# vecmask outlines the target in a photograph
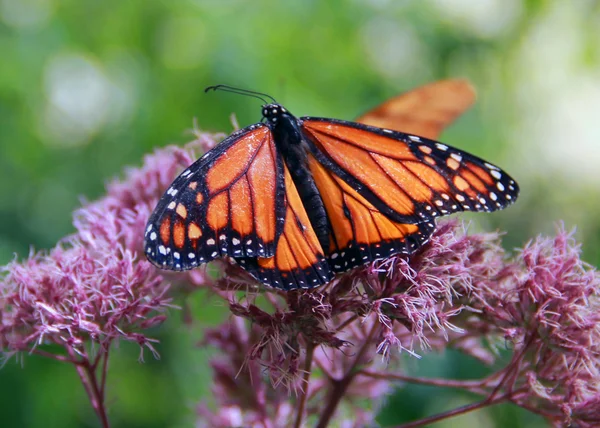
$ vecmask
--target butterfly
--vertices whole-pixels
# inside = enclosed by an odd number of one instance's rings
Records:
[[[264,102],[261,122],[236,131],[182,172],[163,195],[148,222],[145,234],[145,254],[157,267],[178,271],[190,269],[221,257],[230,257],[262,284],[286,290],[318,287],[331,281],[335,275],[376,260],[399,254],[411,254],[428,240],[434,230],[436,217],[462,211],[494,211],[504,208],[516,200],[519,190],[517,183],[503,170],[473,155],[420,135],[343,120],[311,117],[296,117],[266,94],[220,85],[205,90],[217,89],[257,97]],[[435,84],[410,92],[398,100],[406,106],[400,108],[413,129],[434,136],[472,103],[467,84],[459,80],[437,83],[439,92],[447,95],[456,90],[464,95],[458,105],[435,96]],[[397,125],[398,114],[389,113],[397,103],[389,102],[362,117],[362,121]],[[428,93],[432,97],[431,108],[426,107]]]

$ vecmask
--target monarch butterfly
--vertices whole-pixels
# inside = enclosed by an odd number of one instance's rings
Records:
[[[148,259],[158,267],[174,270],[186,270],[228,255],[262,284],[286,290],[317,287],[332,281],[334,275],[375,260],[398,254],[410,254],[426,242],[434,230],[436,217],[460,211],[493,211],[504,208],[517,198],[519,189],[514,180],[499,168],[477,157],[425,137],[343,120],[308,117],[297,118],[270,96],[256,92],[220,85],[205,89],[222,90],[257,97],[264,102],[261,122],[236,131],[182,172],[164,194],[150,218],[145,233],[145,251]],[[436,124],[426,120],[415,127],[434,135],[472,102],[465,97],[466,102]],[[365,121],[381,119],[382,114],[375,111],[362,117]],[[424,92],[418,91],[403,98],[420,98]]]

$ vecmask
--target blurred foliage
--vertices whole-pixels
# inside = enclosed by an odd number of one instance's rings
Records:
[[[203,94],[204,86],[225,83],[269,93],[297,114],[350,119],[398,93],[427,82],[448,77],[468,77],[478,90],[479,103],[443,136],[444,141],[491,160],[507,169],[521,183],[522,195],[517,206],[493,215],[473,215],[474,228],[507,230],[506,248],[520,245],[538,233],[552,233],[556,222],[563,219],[568,229],[577,225],[586,261],[600,264],[600,200],[597,196],[600,179],[600,129],[597,123],[600,106],[600,3],[594,0],[563,2],[559,0],[433,0],[413,1],[371,0],[282,2],[230,0],[127,1],[59,0],[0,0],[0,263],[26,256],[30,248],[47,249],[72,230],[71,213],[81,198],[93,199],[103,194],[103,184],[157,146],[189,140],[194,117],[202,130],[231,131],[230,114],[234,111],[242,127],[259,119],[259,106],[254,100],[226,94]],[[209,395],[208,351],[192,347],[201,338],[201,327],[224,317],[223,310],[208,303],[194,304],[192,330],[175,311],[169,323],[158,331],[162,359],[136,363],[136,350],[126,345],[114,352],[109,380],[114,426],[192,426],[196,401]],[[0,373],[4,426],[97,426],[73,369],[62,364],[25,356],[20,361],[10,360]],[[450,391],[433,395],[425,388],[410,387],[389,398],[381,413],[380,423],[391,424],[439,411],[473,400]],[[532,426],[530,416],[507,405],[439,425]],[[422,375],[471,376],[472,363],[456,356],[428,356],[410,365]]]

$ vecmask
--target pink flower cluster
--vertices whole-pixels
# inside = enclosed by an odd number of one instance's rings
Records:
[[[31,352],[74,364],[96,411],[104,425],[108,424],[104,402],[104,389],[110,347],[116,339],[131,341],[141,345],[140,360],[145,347],[158,356],[154,344],[156,340],[146,334],[146,330],[160,324],[166,319],[168,309],[174,307],[169,292],[171,280],[195,284],[205,282],[203,273],[165,275],[146,260],[143,254],[143,231],[148,217],[158,200],[179,170],[193,161],[193,152],[204,151],[215,142],[214,138],[199,133],[197,140],[184,149],[170,147],[145,157],[143,168],[126,170],[126,180],[109,183],[106,196],[77,210],[73,216],[76,233],[63,239],[55,248],[47,252],[32,253],[24,262],[14,261],[0,269],[0,349],[6,358],[20,351]],[[57,351],[49,344],[59,345],[64,352]]]
[[[163,321],[171,300],[167,293],[169,287],[160,272],[147,262],[141,252],[144,226],[151,209],[182,163],[189,162],[191,158],[186,151],[170,148],[146,158],[146,166],[140,170],[129,170],[126,182],[116,182],[109,185],[107,196],[76,211],[74,221],[77,232],[67,237],[52,250],[33,254],[24,262],[15,261],[4,267],[0,287],[0,344],[5,352],[28,351],[46,343],[53,343],[68,347],[77,354],[83,353],[86,344],[94,343],[104,345],[118,338],[135,341],[155,352],[151,346],[152,340],[138,332]]]
[[[363,426],[373,422],[373,409],[356,405],[366,398],[377,404],[391,387],[393,381],[463,389],[482,395],[483,400],[459,412],[469,411],[503,402],[511,402],[543,416],[557,424],[576,422],[579,426],[590,427],[599,424],[600,370],[600,275],[580,260],[578,247],[570,235],[560,228],[555,239],[539,238],[531,242],[513,259],[508,259],[501,248],[498,234],[466,234],[462,223],[452,220],[440,223],[431,241],[410,258],[394,257],[359,269],[316,291],[283,293],[272,290],[262,294],[272,306],[269,311],[246,296],[243,301],[230,301],[231,312],[250,321],[247,327],[254,336],[238,335],[236,355],[246,355],[246,364],[259,362],[264,374],[249,387],[229,390],[224,394],[218,383],[235,384],[237,371],[232,371],[226,382],[222,377],[216,378],[215,397],[219,404],[214,414],[204,404],[199,414],[213,426],[227,426],[233,422],[232,415],[240,416],[243,425],[275,426],[273,417],[283,417],[280,411],[253,413],[248,396],[261,394],[267,380],[273,388],[283,389],[269,405],[290,403],[286,390],[299,391],[293,416],[287,415],[286,423],[307,417],[319,426],[326,426],[334,411],[349,416],[345,426]],[[468,381],[412,377],[402,371],[396,361],[400,350],[416,356],[423,351],[453,348],[489,364],[503,362],[499,356],[509,346],[512,356],[503,368],[483,379]],[[242,362],[231,360],[226,341],[218,340],[231,325],[226,324],[209,333],[207,343],[221,349],[219,366],[242,367]],[[421,426],[458,413],[446,412],[410,426]]]
[[[456,388],[480,394],[482,401],[409,424],[414,427],[502,402],[510,402],[544,416],[554,424],[572,423],[586,428],[600,424],[600,275],[581,261],[579,248],[570,235],[560,228],[555,238],[537,238],[511,259],[502,250],[498,234],[467,234],[464,225],[455,220],[440,222],[431,240],[411,257],[394,257],[359,268],[316,290],[287,292],[259,287],[241,268],[224,260],[219,263],[221,278],[212,280],[202,268],[186,273],[170,273],[158,270],[145,260],[142,252],[145,223],[159,198],[179,172],[193,161],[198,153],[216,144],[214,137],[198,133],[196,140],[183,149],[170,147],[145,157],[143,168],[126,170],[126,179],[109,183],[106,196],[76,211],[74,222],[77,231],[48,252],[33,254],[23,262],[15,261],[4,267],[0,279],[0,348],[6,357],[23,350],[74,364],[103,426],[108,426],[104,391],[110,346],[117,340],[133,341],[155,353],[157,346],[146,330],[165,321],[169,309],[175,307],[171,294],[172,287],[205,288],[226,301],[233,316],[220,326],[206,331],[202,344],[220,351],[211,363],[214,375],[212,401],[198,404],[199,426],[325,426],[335,418],[339,426],[365,426],[373,423],[379,403],[397,382]],[[489,364],[505,364],[482,380],[460,380],[412,377],[397,361],[401,352],[417,357],[449,348],[453,348]],[[505,362],[499,355],[511,353]]]

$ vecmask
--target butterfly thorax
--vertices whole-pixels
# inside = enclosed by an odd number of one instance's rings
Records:
[[[307,136],[301,131],[301,121],[279,104],[270,104],[263,107],[263,115],[273,135],[276,147],[282,155],[305,208],[309,219],[324,252],[329,252],[330,226],[323,200],[308,166],[308,145],[306,141]]]

